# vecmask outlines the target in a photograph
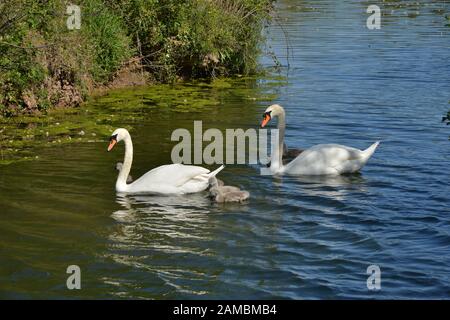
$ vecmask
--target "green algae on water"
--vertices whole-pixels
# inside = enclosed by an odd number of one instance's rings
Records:
[[[278,76],[269,76],[264,78],[246,77],[215,79],[208,81],[194,81],[175,84],[166,84],[128,88],[109,91],[105,95],[92,97],[80,107],[76,108],[50,110],[42,115],[26,115],[10,118],[0,118],[0,164],[8,164],[18,161],[31,160],[36,159],[37,149],[45,147],[55,147],[70,143],[88,143],[106,141],[113,130],[118,127],[126,127],[130,129],[149,119],[158,119],[158,117],[170,117],[171,113],[202,113],[217,109],[230,96],[234,96],[245,105],[245,101],[267,103],[277,98],[274,88],[285,85],[286,78]]]

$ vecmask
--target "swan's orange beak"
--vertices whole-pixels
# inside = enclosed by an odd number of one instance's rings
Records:
[[[111,151],[116,144],[117,142],[117,140],[113,139],[111,139],[107,150],[108,152]]]
[[[265,127],[270,120],[271,120],[271,116],[267,113],[266,112],[263,116],[263,119],[261,123],[261,127]]]

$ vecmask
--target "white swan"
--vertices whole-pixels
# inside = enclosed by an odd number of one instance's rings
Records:
[[[116,170],[120,172],[121,171],[123,166],[122,162],[117,162],[116,165]],[[133,179],[131,175],[128,175],[126,182],[127,183],[129,183],[133,182]]]
[[[275,104],[268,107],[263,115],[263,120],[260,127],[264,127],[272,118],[278,117],[279,141],[278,146],[274,147],[272,152],[270,170],[274,174],[307,175],[337,175],[345,173],[352,173],[358,171],[365,165],[381,141],[374,142],[370,147],[363,151],[354,148],[336,144],[319,144],[303,151],[293,160],[286,165],[283,165],[281,157],[283,150],[285,130],[285,111],[280,105]]]
[[[116,191],[120,193],[145,193],[168,194],[184,194],[200,192],[206,190],[209,185],[209,179],[213,177],[225,167],[223,165],[212,172],[205,168],[197,166],[178,164],[173,164],[160,166],[151,170],[132,183],[128,184],[126,182],[131,168],[133,157],[133,147],[131,137],[129,133],[126,129],[120,128],[114,131],[110,138],[110,142],[108,148],[110,152],[117,143],[124,140],[125,146],[125,155],[122,169],[120,171],[116,183]]]

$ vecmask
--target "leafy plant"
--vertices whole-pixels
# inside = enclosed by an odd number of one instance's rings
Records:
[[[272,0],[106,0],[82,0],[77,3],[81,9],[81,30],[68,30],[66,26],[66,6],[72,3],[67,0],[1,0],[0,5],[0,116],[46,109],[52,105],[71,105],[79,103],[84,95],[97,85],[108,83],[120,69],[130,61],[138,61],[152,78],[162,82],[171,82],[181,78],[212,78],[222,75],[245,74],[254,73],[257,69],[257,59],[262,38],[261,28],[271,19]]]

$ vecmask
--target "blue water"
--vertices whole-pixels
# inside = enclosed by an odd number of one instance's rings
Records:
[[[107,137],[99,137],[90,143],[74,144],[42,150],[37,161],[19,162],[0,168],[0,298],[149,298],[154,299],[263,298],[304,299],[361,298],[421,298],[448,299],[450,294],[450,208],[449,204],[450,130],[439,120],[448,111],[450,96],[450,30],[444,17],[450,10],[444,1],[423,1],[419,6],[406,2],[383,2],[381,30],[367,30],[366,1],[289,1],[277,2],[277,21],[268,30],[265,51],[273,50],[282,66],[277,71],[269,55],[262,58],[262,65],[276,75],[286,76],[284,83],[262,78],[256,82],[242,80],[236,83],[236,88],[197,88],[201,98],[217,102],[199,112],[181,113],[167,109],[144,107],[150,88],[126,92],[130,99],[142,98],[144,119],[130,123],[121,123],[117,105],[125,107],[127,98],[98,100],[96,105],[116,115],[113,126],[131,126],[135,151],[132,175],[136,177],[153,167],[170,162],[171,131],[179,127],[192,128],[193,120],[203,120],[204,127],[256,128],[267,105],[276,102],[284,106],[287,113],[287,146],[304,148],[320,143],[338,143],[364,149],[377,140],[383,140],[373,157],[359,174],[337,177],[280,177],[260,176],[258,166],[230,165],[219,175],[227,184],[236,185],[252,193],[247,204],[215,205],[203,194],[175,197],[137,196],[119,197],[114,192],[115,173],[114,164],[124,156],[120,147],[112,153],[106,153]],[[66,267],[73,263],[82,269],[82,290],[66,289]],[[366,269],[375,264],[381,269],[381,290],[368,290]],[[267,94],[277,94],[274,101],[257,98]]]
[[[436,9],[448,13],[449,5],[439,1],[425,2],[421,6],[405,5],[399,8],[384,3],[380,30],[369,30],[365,26],[364,6],[357,1],[321,1],[307,2],[311,10],[303,12],[304,4],[296,6],[294,1],[281,4],[280,23],[288,34],[290,49],[287,54],[283,37],[275,37],[273,47],[285,66],[291,64],[288,70],[289,84],[281,89],[279,101],[287,110],[287,145],[307,146],[325,142],[334,142],[362,148],[379,139],[383,141],[373,158],[359,177],[315,180],[283,179],[283,188],[275,197],[283,205],[272,212],[283,212],[282,208],[291,208],[293,213],[284,215],[287,227],[281,234],[292,242],[292,246],[281,245],[282,251],[288,254],[298,255],[299,265],[291,265],[285,260],[285,270],[302,279],[306,278],[315,289],[302,290],[299,284],[290,296],[297,298],[365,297],[402,298],[447,298],[450,292],[449,253],[450,239],[449,235],[450,209],[448,202],[450,191],[448,171],[450,156],[448,129],[438,121],[448,108],[450,89],[449,29]],[[379,264],[382,274],[382,289],[374,295],[364,290],[365,267],[371,264]],[[408,12],[421,12],[416,18],[407,17]]]

